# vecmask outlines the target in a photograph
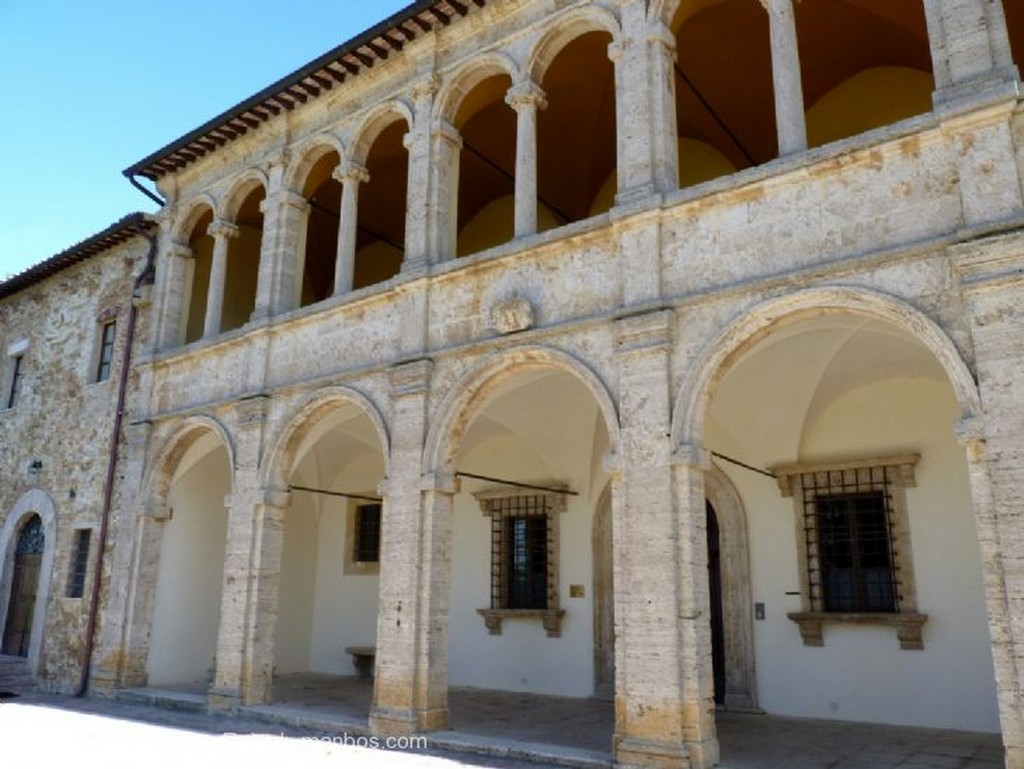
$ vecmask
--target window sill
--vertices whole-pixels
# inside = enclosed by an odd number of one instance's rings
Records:
[[[787,614],[788,618],[797,623],[805,646],[824,646],[823,626],[827,624],[860,625],[871,625],[895,628],[902,650],[923,650],[922,627],[929,615],[916,613],[850,613],[828,612],[797,612]]]
[[[561,636],[561,622],[566,610],[558,609],[498,609],[488,608],[476,610],[484,619],[485,625],[491,635],[502,635],[502,621],[507,618],[540,618],[548,637],[557,638]]]

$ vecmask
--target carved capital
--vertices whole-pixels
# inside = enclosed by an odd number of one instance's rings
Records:
[[[349,161],[345,161],[335,168],[332,174],[332,178],[344,185],[348,183],[365,184],[370,181],[370,176],[368,170],[362,165]]]
[[[505,96],[505,102],[516,111],[526,108],[537,110],[547,109],[546,93],[531,80],[525,80],[511,87]]]
[[[207,227],[207,233],[211,236],[217,238],[222,238],[233,239],[239,237],[240,233],[239,226],[221,219],[216,219]]]

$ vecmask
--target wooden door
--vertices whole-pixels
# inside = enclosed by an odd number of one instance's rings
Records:
[[[35,604],[42,554],[22,554],[15,556],[11,593],[3,641],[3,654],[26,657],[28,653],[35,610]]]

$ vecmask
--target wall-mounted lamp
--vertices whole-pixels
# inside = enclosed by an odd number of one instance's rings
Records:
[[[43,466],[42,460],[36,459],[30,463],[29,468],[29,472],[35,474],[39,473]]]

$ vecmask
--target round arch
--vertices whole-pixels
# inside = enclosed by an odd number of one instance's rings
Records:
[[[14,568],[14,553],[18,537],[25,522],[33,515],[38,515],[42,523],[44,538],[44,548],[35,600],[36,609],[33,617],[28,655],[29,669],[36,674],[40,668],[42,643],[48,604],[48,596],[56,548],[56,507],[50,496],[40,489],[36,488],[28,491],[19,498],[7,515],[0,531],[0,553],[3,557],[0,580],[0,632],[6,626]]]
[[[145,480],[142,486],[148,493],[143,497],[150,508],[162,509],[166,507],[169,490],[180,461],[191,447],[206,435],[212,434],[222,443],[228,455],[228,466],[233,469],[235,465],[235,448],[229,432],[222,423],[213,417],[202,415],[187,418],[177,425],[155,453],[149,468],[144,476]],[[234,486],[233,476],[230,485]]]
[[[562,371],[572,376],[585,386],[594,398],[604,419],[609,438],[611,454],[616,454],[619,444],[619,423],[616,405],[602,380],[581,360],[565,352],[542,346],[530,346],[514,348],[494,354],[466,374],[455,384],[441,403],[427,436],[424,454],[424,468],[429,471],[444,471],[452,469],[460,438],[481,405],[495,388],[525,370],[547,368]]]
[[[453,125],[459,109],[464,99],[480,83],[489,77],[497,75],[508,75],[514,84],[520,81],[520,69],[512,58],[505,53],[491,52],[476,57],[458,68],[447,76],[435,103],[435,117]]]
[[[413,124],[413,111],[403,100],[392,100],[370,110],[363,118],[354,132],[350,147],[349,160],[362,165],[366,164],[371,148],[378,137],[387,127],[398,120],[403,120],[410,131]]]
[[[570,11],[558,19],[551,29],[538,40],[527,59],[527,64],[522,70],[537,84],[543,83],[544,77],[550,65],[565,46],[581,35],[590,32],[605,32],[612,36],[612,45],[621,39],[621,26],[617,17],[609,10],[593,6],[588,6]]]
[[[940,326],[903,300],[874,290],[838,286],[802,290],[769,300],[753,308],[731,324],[707,346],[688,370],[673,408],[672,445],[702,445],[707,409],[714,387],[742,354],[777,328],[813,315],[846,312],[873,317],[886,321],[907,332],[933,354],[946,373],[964,418],[977,416],[982,413],[980,399],[971,371],[953,342]]]
[[[242,174],[239,178],[232,182],[223,198],[223,218],[233,222],[239,214],[239,210],[250,193],[258,187],[262,187],[265,193],[269,190],[268,180],[265,174],[257,169],[250,169]]]
[[[285,172],[283,183],[284,188],[293,192],[301,194],[307,178],[317,164],[323,157],[332,152],[336,153],[342,161],[346,156],[346,150],[342,142],[332,133],[323,133],[314,137],[301,148],[295,152],[295,156]]]
[[[304,400],[284,423],[275,440],[270,444],[263,461],[264,473],[263,480],[265,488],[285,489],[290,475],[294,468],[298,450],[313,425],[323,417],[340,408],[351,405],[370,420],[378,439],[384,462],[386,476],[390,463],[390,441],[386,424],[377,407],[364,395],[353,389],[339,386],[320,391]]]
[[[179,217],[173,229],[171,238],[172,242],[187,244],[192,238],[194,229],[206,213],[210,212],[215,220],[219,215],[219,209],[215,200],[207,193],[202,193],[194,199],[184,208],[185,214]]]

